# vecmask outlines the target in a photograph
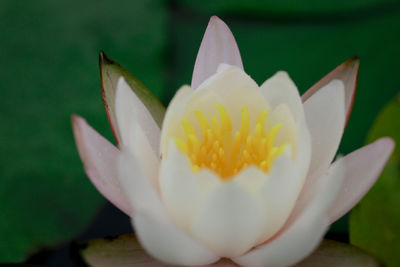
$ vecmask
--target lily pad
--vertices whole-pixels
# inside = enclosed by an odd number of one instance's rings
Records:
[[[115,267],[126,266],[166,266],[157,261],[146,253],[137,240],[134,234],[126,234],[119,236],[93,240],[79,245],[78,248],[84,261],[89,265],[95,267],[104,267],[111,266]],[[347,244],[329,240],[324,240],[318,248],[309,256],[295,266],[300,267],[323,266],[338,266],[349,267],[358,266],[367,267],[380,266],[378,261],[360,249]],[[239,266],[227,259],[223,259],[209,266]]]
[[[400,266],[400,227],[400,214],[399,210],[400,204],[400,124],[399,116],[400,112],[400,94],[395,99],[390,102],[382,111],[377,118],[367,138],[367,144],[378,138],[384,136],[389,136],[393,138],[397,145],[391,157],[377,182],[357,206],[352,210],[350,218],[350,242],[355,245],[375,255],[379,258],[388,266]]]

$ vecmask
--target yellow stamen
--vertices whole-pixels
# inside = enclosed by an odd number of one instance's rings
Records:
[[[195,111],[195,114],[200,124],[202,130],[203,136],[203,137],[206,136],[207,132],[207,128],[208,129],[210,128],[207,120],[203,113],[199,111]]]
[[[224,132],[228,132],[232,131],[232,124],[228,113],[224,106],[223,107],[220,103],[218,106],[217,104],[217,108],[220,115],[221,123],[222,134],[226,133]]]
[[[201,111],[194,111],[195,115],[200,125],[201,129],[202,138],[197,135],[192,124],[186,119],[182,119],[182,126],[187,140],[174,138],[175,142],[180,150],[187,155],[192,164],[192,169],[195,173],[203,168],[209,168],[218,174],[222,179],[226,180],[233,176],[248,166],[257,166],[265,172],[269,172],[275,158],[281,154],[286,149],[287,144],[276,146],[274,143],[277,135],[282,126],[281,124],[275,124],[267,133],[265,125],[268,115],[268,109],[263,110],[259,113],[255,123],[253,133],[250,133],[250,115],[247,107],[242,107],[241,112],[241,120],[240,129],[233,131],[231,119],[225,107],[219,104],[217,108],[219,114],[220,120],[214,115],[208,120]]]
[[[241,117],[241,121],[240,134],[242,138],[247,138],[247,137],[249,133],[249,115],[248,110],[246,107],[242,107]],[[245,139],[244,139],[242,140],[247,140]]]

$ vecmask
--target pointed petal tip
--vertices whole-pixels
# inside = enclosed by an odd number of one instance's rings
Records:
[[[212,16],[211,16],[209,21],[209,25],[212,24],[217,23],[221,23],[225,25],[227,24],[221,19],[219,17],[215,15],[214,15]]]
[[[102,64],[112,64],[116,62],[113,60],[108,56],[106,54],[102,49],[99,53],[99,64],[101,68]]]
[[[370,189],[375,183],[380,176],[395,147],[395,143],[393,139],[389,137],[383,137],[351,153],[339,160],[334,162],[333,164],[345,164],[346,171],[345,180],[337,198],[331,207],[328,213],[329,223],[333,223],[354,207]]]
[[[384,149],[388,151],[388,155],[390,156],[393,152],[395,147],[395,141],[390,137],[383,137],[375,141],[381,143],[381,147],[382,145]]]
[[[211,22],[219,19],[220,20],[218,16],[214,15],[212,16],[211,16],[209,21]]]
[[[219,65],[223,63],[238,67],[243,69],[243,65],[238,47],[235,39],[231,31],[226,23],[216,16],[211,16],[200,46],[196,59],[192,77],[191,88],[197,89],[201,83],[214,74],[217,70]]]
[[[348,62],[359,63],[360,61],[360,57],[358,56],[354,56],[347,60]]]
[[[360,58],[357,56],[353,56],[341,64],[343,65],[345,70],[354,69],[351,71],[356,72],[357,72],[357,76],[360,64]]]
[[[86,120],[82,117],[76,114],[72,114],[71,117],[70,117],[73,130],[74,135],[76,140],[78,140],[79,130],[80,132],[80,125],[78,124],[85,123],[86,123]]]
[[[325,76],[315,84],[302,95],[302,101],[305,102],[315,93],[326,85],[331,81],[335,79],[341,80],[345,86],[345,95],[346,117],[346,125],[348,121],[352,110],[357,86],[358,76],[360,63],[360,59],[357,55],[345,61]]]
[[[80,115],[75,114],[71,114],[70,119],[72,124],[73,124],[82,117],[78,116]]]
[[[85,141],[83,137],[83,133],[85,126],[88,126],[87,121],[82,117],[78,115],[72,113],[71,118],[71,122],[72,126],[73,134],[77,148],[78,148],[79,155],[80,155],[82,159],[84,155],[84,151],[86,148]]]

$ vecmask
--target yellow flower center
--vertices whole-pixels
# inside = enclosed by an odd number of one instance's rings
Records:
[[[275,138],[282,125],[277,123],[267,133],[265,124],[268,114],[268,109],[261,111],[257,118],[253,132],[251,134],[250,127],[249,113],[247,107],[242,107],[241,112],[241,120],[240,129],[234,133],[232,129],[232,125],[230,117],[227,111],[223,105],[217,105],[220,121],[214,114],[209,122],[201,111],[195,111],[195,115],[201,127],[202,137],[198,137],[191,123],[186,119],[182,119],[182,125],[186,136],[185,140],[178,138],[174,139],[179,149],[190,159],[194,173],[202,168],[209,168],[218,174],[222,179],[226,180],[233,176],[246,167],[253,165],[257,166],[265,172],[269,171],[275,158],[283,152],[287,145],[274,146]]]

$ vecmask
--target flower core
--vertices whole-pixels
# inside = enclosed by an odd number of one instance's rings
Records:
[[[262,110],[258,115],[253,132],[250,131],[250,122],[248,109],[242,106],[241,113],[241,121],[240,128],[234,132],[232,128],[232,123],[229,114],[223,105],[219,104],[217,108],[219,114],[220,120],[214,115],[208,120],[201,111],[194,111],[195,115],[201,127],[202,138],[199,138],[195,131],[191,122],[184,118],[181,123],[186,136],[185,140],[178,138],[174,138],[175,142],[180,150],[190,159],[192,165],[192,169],[195,173],[202,168],[209,168],[218,174],[222,180],[226,180],[233,176],[248,166],[253,165],[257,166],[265,172],[269,171],[275,158],[285,150],[287,143],[279,146],[274,145],[275,138],[282,125],[276,123],[267,133],[265,123],[268,116],[268,109]]]

